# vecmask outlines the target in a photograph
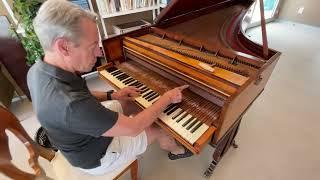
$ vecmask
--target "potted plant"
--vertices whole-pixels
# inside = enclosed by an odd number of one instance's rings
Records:
[[[22,35],[15,33],[17,37],[21,42],[27,53],[26,60],[28,65],[30,65],[34,64],[36,60],[40,58],[44,53],[38,38],[37,37],[34,30],[32,22],[37,12],[44,0],[14,0],[13,7],[13,11],[18,19],[18,26],[22,26],[23,30],[24,28],[24,33],[22,33]]]

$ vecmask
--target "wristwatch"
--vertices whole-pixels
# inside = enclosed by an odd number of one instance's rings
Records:
[[[111,90],[106,92],[107,94],[107,100],[112,100],[111,94],[115,91],[114,90]]]

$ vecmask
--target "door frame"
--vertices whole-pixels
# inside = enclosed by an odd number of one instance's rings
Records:
[[[277,4],[275,9],[274,10],[272,14],[272,17],[266,19],[266,23],[272,22],[273,21],[278,18],[279,13],[280,9],[280,6],[282,2],[281,0],[277,0]],[[252,28],[253,27],[260,26],[261,22],[261,20],[258,21],[253,23],[250,22],[247,26],[246,29]],[[251,15],[251,17],[248,17],[252,20],[252,15],[254,14],[254,10],[255,11],[257,6],[259,6],[258,1],[255,1],[253,5],[254,6],[253,8],[253,12],[249,15]]]

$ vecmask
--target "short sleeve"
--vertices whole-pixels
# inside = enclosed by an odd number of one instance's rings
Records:
[[[87,98],[76,100],[70,103],[67,112],[66,120],[71,131],[75,133],[84,134],[96,137],[100,136],[108,130],[112,128],[116,122],[118,118],[118,113],[113,111],[106,108],[99,102],[93,97],[87,97]]]

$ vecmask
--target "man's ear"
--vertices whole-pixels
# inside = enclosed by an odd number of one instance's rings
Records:
[[[62,38],[58,38],[55,42],[55,47],[62,55],[67,56],[68,56],[70,52],[69,53],[69,49],[68,45],[69,47],[68,41]]]

